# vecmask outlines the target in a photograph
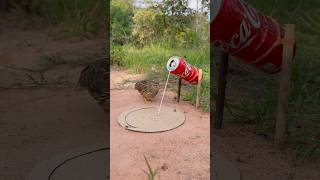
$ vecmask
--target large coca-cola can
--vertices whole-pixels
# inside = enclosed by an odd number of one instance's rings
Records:
[[[194,85],[198,84],[198,82],[201,77],[199,77],[199,69],[195,67],[194,67],[188,63],[186,61],[183,57],[174,56],[170,58],[167,63],[167,69],[170,73],[180,77],[187,82]]]
[[[281,71],[284,31],[275,20],[259,12],[242,0],[213,0],[211,8],[213,13],[211,17],[210,30],[210,40],[216,46],[222,47],[222,49],[242,62],[252,65],[266,72],[272,74]]]

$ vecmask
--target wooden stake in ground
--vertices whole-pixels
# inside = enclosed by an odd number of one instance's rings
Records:
[[[225,95],[226,86],[227,78],[228,67],[229,55],[226,53],[224,51],[221,57],[221,61],[219,70],[218,81],[218,96],[216,101],[215,112],[215,128],[218,129],[222,129],[223,113],[224,109]]]
[[[178,85],[177,98],[177,102],[179,103],[180,102],[181,90],[182,79],[179,77],[178,81]]]
[[[199,78],[197,86],[197,88],[196,93],[197,91],[196,98],[196,108],[198,109],[200,106],[200,102],[201,88],[202,77],[203,75],[202,69],[199,69],[199,76],[198,76]]]
[[[291,24],[286,24],[285,27],[285,37],[283,47],[283,55],[282,70],[280,74],[280,84],[278,102],[277,115],[276,119],[275,134],[275,142],[278,147],[282,147],[284,144],[286,138],[287,126],[287,119],[286,115],[287,105],[287,99],[290,83],[293,59],[294,43],[294,37],[295,25]]]

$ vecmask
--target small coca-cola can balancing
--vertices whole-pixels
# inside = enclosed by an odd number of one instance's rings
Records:
[[[195,85],[197,86],[196,93],[196,107],[197,109],[200,105],[200,99],[201,83],[203,76],[202,69],[197,68],[188,63],[187,62],[183,57],[176,56],[172,56],[168,61],[166,67],[170,74],[173,74],[179,77],[178,91],[177,94],[177,101],[179,102],[180,97],[181,85],[181,79],[190,84]]]
[[[181,78],[187,82],[193,85],[197,85],[202,78],[202,72],[199,71],[201,70],[193,66],[186,62],[186,60],[182,57],[174,56],[170,58],[167,63],[167,69],[170,73],[175,75]]]

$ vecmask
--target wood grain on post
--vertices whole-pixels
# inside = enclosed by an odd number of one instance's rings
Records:
[[[200,106],[200,102],[201,88],[202,77],[203,75],[202,69],[199,69],[199,81],[197,85],[197,88],[196,93],[197,91],[196,98],[196,108],[199,108]]]
[[[275,143],[278,147],[282,147],[284,144],[286,139],[287,133],[287,118],[286,114],[287,110],[287,98],[289,90],[292,68],[293,61],[294,43],[294,39],[295,25],[291,24],[286,24],[285,27],[285,37],[283,47],[283,55],[282,70],[280,74],[280,82],[279,93],[278,102],[277,113],[275,129]]]
[[[219,70],[218,79],[218,94],[215,109],[215,128],[218,129],[222,129],[223,114],[224,108],[225,98],[225,94],[227,79],[228,67],[229,55],[226,53],[224,51],[221,57],[221,62]]]

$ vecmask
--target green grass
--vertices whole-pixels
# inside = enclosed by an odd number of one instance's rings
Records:
[[[251,4],[258,9],[263,11],[268,14],[272,14],[281,24],[288,23],[296,23],[297,52],[292,74],[292,79],[288,101],[288,144],[297,158],[307,158],[320,157],[320,83],[316,81],[320,76],[319,72],[320,66],[320,57],[319,53],[320,47],[320,17],[320,11],[315,8],[320,7],[319,1],[312,0],[304,1],[272,0],[274,1],[260,0],[250,0]],[[256,124],[257,134],[265,134],[272,135],[274,130],[279,84],[279,75],[268,75],[261,73],[253,68],[246,66],[240,65],[232,59],[230,67],[233,71],[229,74],[227,90],[227,105],[231,113],[233,121],[246,124]],[[240,71],[243,75],[237,75]]]
[[[71,34],[88,37],[98,32],[100,27],[105,24],[105,16],[106,14],[105,9],[106,7],[103,0],[92,1],[82,0],[57,0],[53,1],[49,1],[42,6],[40,10],[42,14],[49,23],[53,32],[62,32],[67,34]]]
[[[153,168],[151,166],[145,155],[144,156],[145,162],[147,166],[148,170],[149,171],[144,171],[147,175],[148,176],[148,180],[154,180],[156,175],[158,174],[158,170],[151,169]]]
[[[172,49],[163,47],[160,45],[156,45],[146,46],[143,48],[138,48],[128,45],[121,47],[117,46],[113,46],[111,52],[111,60],[113,64],[121,65],[126,68],[131,70],[136,73],[146,73],[150,79],[156,79],[165,82],[166,77],[168,72],[166,68],[166,64],[169,58],[173,56],[182,56],[186,58],[187,62],[199,68],[202,68],[204,73],[204,79],[202,84],[201,105],[202,110],[208,112],[210,108],[210,82],[209,78],[210,68],[209,64],[210,62],[210,53],[209,46],[200,48],[188,49],[184,48],[180,48]],[[195,102],[195,87],[184,83],[183,89],[187,90],[187,94],[182,94],[184,99],[185,100],[190,101],[193,105]],[[171,78],[175,78],[172,75]]]
[[[94,1],[82,0],[52,0],[48,1],[44,0],[10,0],[12,1],[5,0],[2,4],[2,6],[6,6],[8,12],[20,19],[30,19],[37,20],[36,24],[40,24],[50,30],[50,35],[55,38],[61,38],[67,36],[79,36],[87,38],[92,36],[104,29],[106,17],[106,5],[105,1],[101,0]]]

